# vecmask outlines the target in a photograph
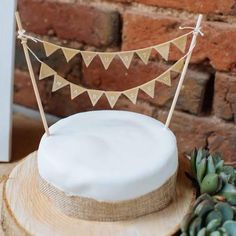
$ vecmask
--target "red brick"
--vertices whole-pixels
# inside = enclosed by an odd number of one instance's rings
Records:
[[[98,57],[90,64],[89,68],[83,67],[83,76],[82,81],[85,86],[89,88],[94,88],[104,90],[123,90],[135,87],[153,79],[166,70],[168,66],[160,63],[152,62],[145,66],[140,60],[136,59],[133,60],[129,70],[127,70],[119,59],[114,59],[108,70],[105,71]],[[178,102],[177,109],[188,111],[191,113],[197,114],[202,111],[203,100],[207,83],[209,80],[209,75],[205,73],[197,72],[189,70],[186,77],[185,83]],[[173,76],[173,85],[170,87],[156,82],[156,97],[153,99],[146,95],[141,90],[139,93],[139,99],[147,101],[160,107],[166,106],[169,107],[174,95],[178,80],[179,77]]]
[[[128,99],[124,98],[120,98],[118,104],[117,102],[116,109],[119,110],[123,110],[130,111],[143,114],[150,116],[152,116],[156,108],[157,107],[153,106],[147,102],[139,100],[136,104],[131,103]]]
[[[154,78],[167,69],[167,66],[159,63],[151,62],[146,66],[140,60],[134,59],[132,64],[130,70],[126,69],[119,59],[114,60],[108,70],[104,70],[103,66],[98,58],[93,61],[88,68],[83,67],[83,72],[81,72],[81,58],[77,56],[69,63],[66,62],[62,52],[59,50],[48,58],[46,62],[62,76],[73,82],[78,83],[82,82],[86,87],[90,87],[107,90],[120,90],[130,88],[134,86],[139,85]],[[197,114],[201,112],[202,108],[204,95],[209,78],[209,74],[189,70],[186,80],[184,88],[181,93],[177,107],[178,109],[187,111],[191,113]],[[178,80],[174,75],[173,78],[173,85],[171,88],[156,82],[156,97],[152,99],[140,91],[139,99],[144,100],[161,107],[165,106],[169,107],[171,101],[172,101]],[[20,69],[27,70],[21,44],[19,43],[16,52],[16,66]],[[31,47],[41,60],[45,60],[44,51],[41,44],[36,44],[32,43]],[[39,63],[33,63],[35,70],[35,74],[38,74],[39,70]],[[107,100],[103,98],[104,108],[109,108]],[[49,100],[44,102],[50,106],[51,102]],[[90,107],[90,102],[86,104]]]
[[[195,147],[201,147],[199,146],[209,147],[211,151],[221,151],[226,161],[236,163],[235,153],[236,151],[236,126],[232,124],[223,122],[222,120],[212,117],[198,117],[180,112],[176,111],[170,126],[176,135],[177,136],[179,151],[180,154],[188,153]],[[71,101],[69,95],[69,88],[64,88],[55,93],[51,93],[52,79],[46,79],[38,83],[40,92],[42,98],[45,111],[52,114],[60,116],[67,116],[78,112],[90,110],[107,109],[107,103],[105,98],[103,97],[95,107],[92,107],[87,95],[85,94]],[[17,70],[16,72],[15,85],[15,91],[14,102],[38,110],[29,78],[28,73]],[[145,114],[150,116],[154,116],[163,121],[166,121],[167,112],[160,110],[146,102],[139,100],[135,106],[125,98],[120,98],[117,104],[116,109],[128,110]]]
[[[103,10],[96,7],[92,7],[77,3],[69,2],[65,3],[47,0],[43,1],[39,0],[19,0],[19,9],[23,24],[26,30],[38,34],[56,36],[63,39],[73,40],[99,47],[102,46],[108,46],[113,44],[117,44],[119,37],[119,15],[117,12],[108,10]]]
[[[190,115],[180,112],[175,112],[170,127],[176,135],[180,154],[186,154],[190,152],[194,147],[207,147],[213,152],[222,152],[224,159],[228,162],[234,162],[234,165],[236,165],[236,155],[235,157],[236,149],[236,126],[232,124],[224,122],[221,120],[214,117],[198,117]],[[165,121],[167,116],[167,112],[159,111],[157,116],[159,120]]]
[[[229,120],[234,120],[236,123],[236,76],[231,75],[229,74],[217,72],[216,74],[215,81],[215,86],[214,91],[215,89],[214,96],[214,111],[217,116],[224,119]]]
[[[127,50],[150,46],[170,40],[186,32],[178,29],[179,25],[188,26],[193,26],[194,22],[192,21],[169,16],[163,16],[152,13],[126,12],[123,18],[124,25],[123,26],[123,42],[122,49]],[[205,34],[203,38],[199,36],[197,45],[194,51],[192,59],[192,63],[197,63],[204,62],[209,60],[211,65],[216,69],[227,71],[236,71],[236,44],[231,42],[236,41],[236,25],[232,23],[232,24],[217,22],[210,22],[204,21],[202,30]],[[169,60],[176,60],[180,55],[176,50],[171,51]],[[173,46],[172,49],[176,49]]]
[[[14,90],[14,102],[20,105],[26,106],[33,109],[37,108],[37,104],[34,93],[33,94],[33,89],[30,78],[28,72],[23,72],[19,70],[17,70],[15,71]],[[43,80],[42,83],[39,84],[39,89],[42,90],[44,89],[45,82]]]
[[[191,0],[185,1],[167,0],[169,1],[163,0],[133,0],[135,1],[127,0],[117,0],[117,2],[130,3],[134,2],[141,3],[146,5],[150,5],[159,7],[168,8],[172,8],[181,10],[186,10],[192,12],[201,13],[205,13],[226,14],[232,14],[232,15],[236,13],[236,4],[235,0],[223,0],[225,1],[219,0],[197,0],[199,1]]]

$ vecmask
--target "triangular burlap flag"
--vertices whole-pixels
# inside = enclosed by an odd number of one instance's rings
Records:
[[[168,60],[170,45],[169,41],[168,43],[162,44],[154,47],[157,52],[166,60]]]
[[[146,64],[148,63],[152,48],[146,48],[148,49],[143,49],[136,51],[137,54],[144,63]]]
[[[60,47],[54,44],[47,42],[44,41],[43,44],[45,51],[47,57],[48,57],[52,54],[57,50],[60,48]]]
[[[132,88],[134,89],[127,90],[121,93],[123,93],[128,99],[129,97],[129,100],[134,104],[136,104],[137,100],[137,99],[139,88]]]
[[[95,106],[98,101],[102,95],[103,95],[104,91],[96,90],[87,90],[88,94],[93,106]]]
[[[182,71],[184,64],[184,58],[183,58],[178,61],[170,68],[172,72],[173,71],[179,73]]]
[[[118,54],[118,55],[127,69],[128,69],[130,65],[133,58],[134,53],[132,52],[121,52],[119,53]]]
[[[81,94],[86,91],[86,89],[78,85],[70,83],[71,97],[71,99],[73,99]]]
[[[69,84],[69,82],[62,77],[56,74],[54,77],[53,88],[52,87],[52,92],[54,92],[60,89]]]
[[[78,54],[79,51],[77,50],[63,47],[61,48],[65,57],[67,62],[68,62],[77,54]]]
[[[106,93],[105,91],[105,94],[111,107],[113,108],[121,94],[121,92],[111,92],[107,91]]]
[[[81,55],[86,66],[87,67],[88,67],[94,58],[97,54],[96,52],[83,51],[83,53],[81,50]]]
[[[169,86],[171,86],[171,75],[169,70],[167,71],[158,77],[157,76],[156,81],[163,83]]]
[[[151,81],[142,85],[141,87],[140,85],[140,89],[150,96],[150,97],[154,98],[155,90],[155,80],[153,81]]]
[[[179,37],[173,40],[172,42],[180,51],[184,53],[185,51],[187,40],[187,35],[185,35],[180,37]]]
[[[110,64],[115,56],[115,54],[113,53],[100,53],[98,54],[100,58],[105,69],[107,70]]]
[[[54,70],[44,63],[41,63],[40,71],[39,76],[39,80],[41,80],[48,77],[56,74],[56,72]]]

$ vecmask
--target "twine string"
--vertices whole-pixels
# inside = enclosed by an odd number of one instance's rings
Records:
[[[195,34],[201,34],[199,35],[204,36],[204,34],[201,30],[202,27],[196,28],[188,26],[180,26],[179,29],[181,30],[188,29],[192,29],[192,33]]]
[[[179,26],[179,29],[182,30],[188,29],[192,29],[192,33],[195,35],[196,35],[200,34],[203,38],[204,34],[201,29],[203,28],[201,27],[197,27],[199,28],[188,26]],[[190,46],[188,53],[184,55],[184,56],[183,58],[187,57],[190,53],[191,54],[194,49],[196,45],[196,40],[192,46],[191,48]]]
[[[27,44],[27,48],[29,51],[39,63],[42,63],[40,64],[45,63],[43,61],[39,59],[39,58]]]
[[[42,41],[34,37],[27,34],[26,33],[26,32],[23,28],[22,30],[18,30],[18,33],[17,38],[22,40],[23,41],[27,40],[26,41],[29,39],[35,42],[36,44],[39,40],[40,43]]]

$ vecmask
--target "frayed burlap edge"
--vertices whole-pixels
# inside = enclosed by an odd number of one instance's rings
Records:
[[[86,220],[95,221],[116,221],[127,220],[132,219],[155,212],[160,210],[166,207],[170,203],[172,199],[175,195],[175,191],[177,172],[172,176],[158,189],[134,199],[124,201],[114,202],[103,202],[88,198],[76,196],[68,196],[63,192],[51,185],[43,179],[42,179],[38,173],[38,186],[40,191],[49,198],[50,201],[65,214],[71,217],[78,218]]]

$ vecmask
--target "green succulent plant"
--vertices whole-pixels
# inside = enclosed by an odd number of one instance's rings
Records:
[[[221,196],[211,196],[205,193],[198,198],[195,203],[191,212],[185,216],[184,220],[182,221],[181,228],[182,233],[181,236],[236,236],[236,221],[234,221],[236,216],[236,209],[233,205],[232,207],[228,202],[224,202],[225,198]]]
[[[205,149],[201,148],[199,149],[194,149],[191,153],[189,157],[190,158],[193,175],[199,186],[201,194],[206,193],[213,195],[215,194],[224,196],[231,205],[236,205],[236,173],[234,167],[225,165],[220,154],[217,153],[211,154]]]

